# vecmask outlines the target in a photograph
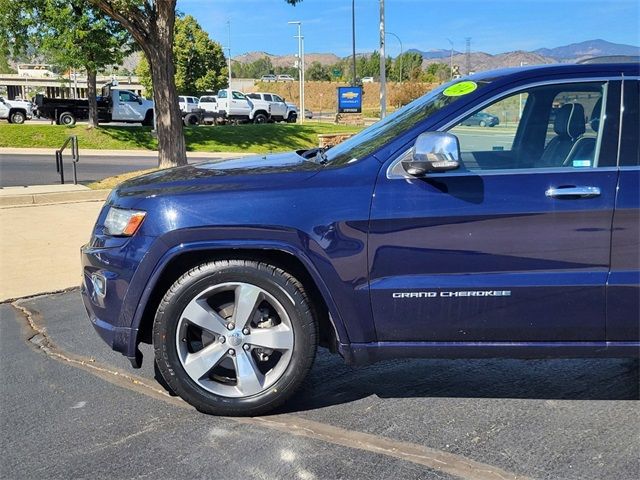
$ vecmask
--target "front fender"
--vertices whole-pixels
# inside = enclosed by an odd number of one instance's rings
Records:
[[[330,318],[340,343],[345,344],[350,343],[346,326],[334,299],[323,277],[312,260],[301,247],[281,240],[239,239],[228,239],[196,240],[188,242],[173,243],[171,238],[159,238],[144,258],[132,279],[120,320],[121,324],[129,324],[134,333],[139,330],[146,307],[168,264],[177,257],[186,253],[234,249],[239,252],[253,250],[278,251],[287,253],[296,257],[304,266],[310,275],[323,298],[330,314]],[[134,352],[137,347],[137,335],[133,334],[129,338],[128,352]],[[179,238],[185,238],[185,231],[176,231],[180,233]],[[167,237],[175,237],[171,233]],[[160,250],[164,251],[159,255]],[[144,281],[145,276],[148,280]]]

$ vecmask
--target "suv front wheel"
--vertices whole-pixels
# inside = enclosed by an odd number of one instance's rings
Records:
[[[317,347],[317,326],[308,297],[301,283],[291,275],[274,266],[250,260],[226,260],[206,263],[189,270],[177,280],[165,295],[158,308],[153,326],[153,339],[156,361],[161,374],[171,389],[189,403],[204,413],[239,416],[262,414],[280,405],[295,392],[311,368]]]

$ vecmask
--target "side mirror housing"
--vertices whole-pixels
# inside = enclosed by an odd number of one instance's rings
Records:
[[[422,177],[429,173],[440,172],[459,168],[460,164],[460,152],[459,141],[455,135],[445,132],[427,132],[418,136],[412,149],[410,158],[401,162],[405,171],[410,175],[418,177]]]

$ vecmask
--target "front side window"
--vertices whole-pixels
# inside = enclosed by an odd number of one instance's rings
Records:
[[[137,101],[137,97],[129,92],[125,91],[119,91],[119,98],[120,102],[135,102]]]
[[[284,102],[284,100],[280,97],[277,95],[273,95],[273,101],[278,102]]]
[[[470,170],[516,169],[527,168],[592,168],[597,166],[597,155],[602,131],[603,103],[606,87],[604,82],[563,84],[535,87],[510,95],[471,113],[449,130],[459,138],[463,168]]]
[[[246,99],[245,95],[240,92],[234,91],[233,90],[232,95],[233,99],[241,100],[245,100]]]

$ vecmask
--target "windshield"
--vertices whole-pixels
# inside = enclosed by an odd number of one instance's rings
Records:
[[[400,134],[410,129],[420,122],[464,96],[464,94],[457,93],[462,89],[452,90],[452,87],[459,85],[466,86],[470,84],[475,86],[469,93],[488,84],[488,82],[471,82],[467,80],[444,84],[410,103],[385,118],[379,121],[347,140],[327,150],[324,156],[324,163],[335,165],[340,165],[361,159],[371,154]]]

